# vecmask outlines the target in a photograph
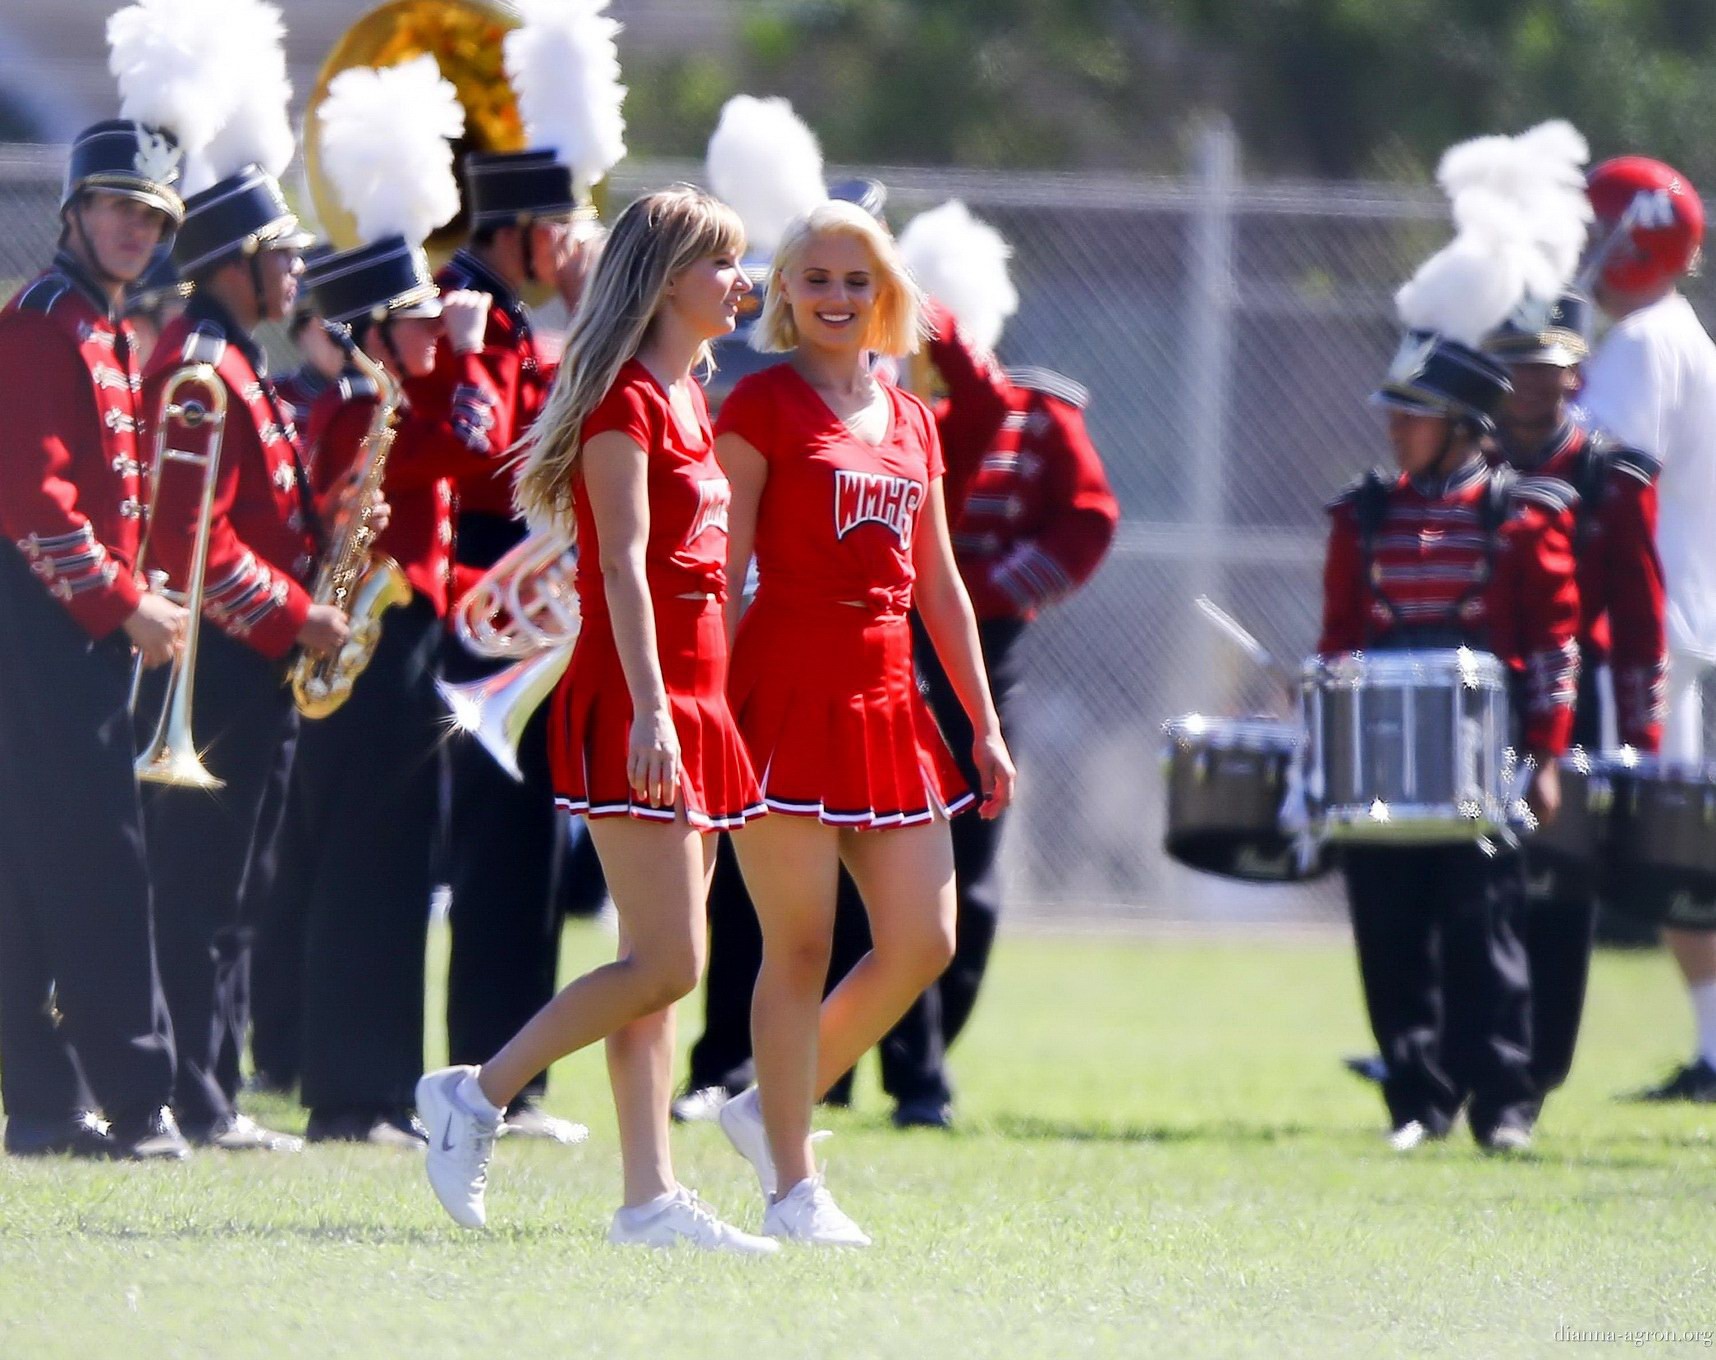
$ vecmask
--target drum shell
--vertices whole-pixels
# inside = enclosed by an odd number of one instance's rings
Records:
[[[1578,751],[1560,760],[1561,809],[1551,825],[1525,837],[1523,843],[1533,898],[1554,901],[1573,901],[1585,899],[1596,890],[1599,861],[1609,835],[1608,825],[1612,810],[1612,789],[1606,774],[1595,768],[1584,752]]]
[[[1293,724],[1260,720],[1205,719],[1194,715],[1166,723],[1167,743],[1164,759],[1167,805],[1164,849],[1171,859],[1201,872],[1253,882],[1292,882],[1318,877],[1330,867],[1323,852],[1309,865],[1300,864],[1294,837],[1283,830],[1281,815],[1299,745],[1299,735]]]
[[[1381,844],[1459,843],[1498,833],[1506,827],[1509,723],[1507,671],[1495,656],[1462,649],[1355,654],[1327,662],[1315,658],[1306,665],[1301,693],[1310,746],[1308,791],[1312,815],[1330,841]]]
[[[1691,929],[1716,929],[1716,779],[1709,768],[1646,760],[1612,763],[1609,775],[1613,788],[1613,808],[1598,887],[1606,904],[1617,912],[1654,922]]]

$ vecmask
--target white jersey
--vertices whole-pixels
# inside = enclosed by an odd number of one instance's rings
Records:
[[[1670,651],[1716,665],[1716,346],[1681,293],[1676,292],[1621,319],[1613,326],[1585,368],[1585,383],[1579,403],[1590,421],[1619,440],[1660,459],[1658,544],[1667,588],[1667,638]]]

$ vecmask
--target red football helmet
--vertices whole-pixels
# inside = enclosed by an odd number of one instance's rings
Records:
[[[1600,263],[1602,282],[1621,292],[1641,292],[1689,273],[1697,262],[1704,233],[1704,207],[1698,194],[1683,175],[1667,164],[1647,157],[1628,155],[1607,160],[1590,170],[1586,186],[1596,219],[1591,238],[1603,255]]]

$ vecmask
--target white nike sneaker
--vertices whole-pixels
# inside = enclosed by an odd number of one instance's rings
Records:
[[[416,1086],[416,1110],[429,1135],[426,1168],[431,1187],[444,1208],[455,1221],[466,1228],[483,1228],[486,1224],[485,1192],[488,1166],[501,1120],[484,1118],[461,1099],[457,1089],[467,1076],[475,1078],[477,1068],[457,1065],[424,1075]]]
[[[1425,1127],[1420,1121],[1410,1120],[1392,1130],[1387,1137],[1387,1142],[1392,1151],[1399,1153],[1408,1153],[1415,1150],[1425,1142],[1428,1135]]]
[[[871,1239],[837,1206],[819,1174],[798,1182],[785,1196],[769,1205],[764,1217],[763,1231],[767,1236],[810,1245],[865,1247],[871,1245]]]
[[[779,1251],[779,1242],[747,1233],[720,1219],[692,1190],[681,1186],[666,1207],[652,1211],[621,1208],[616,1212],[606,1238],[611,1245],[632,1245],[665,1248],[686,1244],[700,1249],[749,1256],[768,1255]]]
[[[721,1109],[730,1099],[727,1089],[719,1085],[712,1085],[685,1092],[673,1100],[670,1107],[672,1117],[680,1123],[713,1122]]]
[[[722,1105],[716,1114],[716,1120],[734,1147],[753,1166],[765,1197],[772,1197],[776,1189],[777,1177],[761,1114],[757,1087],[753,1085]]]

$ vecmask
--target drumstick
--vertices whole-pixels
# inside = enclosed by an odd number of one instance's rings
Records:
[[[1200,611],[1223,633],[1243,651],[1261,669],[1280,684],[1291,694],[1296,688],[1296,680],[1245,627],[1208,597],[1199,595],[1195,602]]]

